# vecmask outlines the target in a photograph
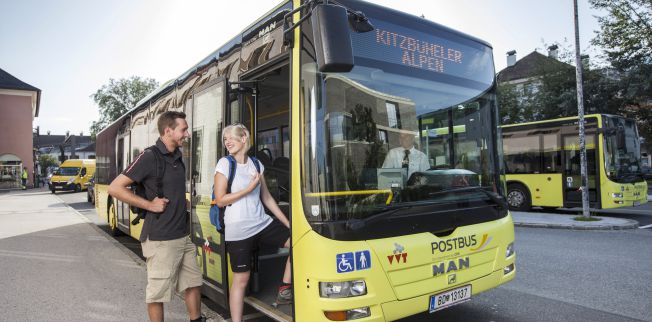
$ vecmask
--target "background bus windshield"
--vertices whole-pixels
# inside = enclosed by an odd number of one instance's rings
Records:
[[[623,183],[628,183],[642,181],[641,171],[640,148],[640,144],[636,126],[633,120],[616,117],[605,117],[605,143],[606,147],[605,152],[605,168],[610,179],[616,182]]]

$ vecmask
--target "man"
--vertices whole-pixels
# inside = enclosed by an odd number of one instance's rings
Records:
[[[407,169],[407,177],[409,178],[412,173],[420,171],[425,171],[430,169],[430,165],[427,157],[425,154],[414,147],[414,135],[408,132],[401,132],[399,138],[401,146],[390,150],[387,155],[382,166],[384,168],[403,168]]]
[[[182,153],[179,148],[189,136],[185,113],[169,111],[160,115],[157,126],[160,136],[153,148],[143,151],[109,186],[109,194],[126,203],[147,210],[140,238],[143,254],[146,258],[148,278],[146,293],[146,299],[148,314],[151,321],[162,322],[164,318],[163,303],[171,301],[174,290],[178,293],[185,292],[184,297],[191,322],[206,320],[201,314],[200,289],[202,282],[202,275],[196,262],[196,248],[190,240],[189,231],[189,218],[187,214],[185,192],[185,166],[182,161]],[[136,181],[144,184],[147,199],[138,196],[126,188]],[[157,169],[163,168],[162,182],[163,198],[157,197]],[[157,166],[157,159],[165,165]]]

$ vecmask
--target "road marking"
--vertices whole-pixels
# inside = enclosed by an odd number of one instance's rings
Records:
[[[644,226],[642,226],[638,227],[641,229],[643,229],[652,228],[652,224]]]

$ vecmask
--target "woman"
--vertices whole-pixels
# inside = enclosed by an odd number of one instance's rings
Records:
[[[232,321],[237,322],[242,321],[242,315],[245,291],[250,275],[252,252],[262,243],[280,247],[289,247],[289,221],[280,209],[268,189],[263,176],[264,169],[263,165],[259,163],[260,171],[259,173],[251,158],[247,157],[247,152],[250,147],[249,139],[250,133],[243,124],[233,124],[225,128],[223,132],[223,142],[229,154],[233,156],[236,161],[236,169],[231,188],[231,192],[227,194],[227,188],[229,172],[229,161],[225,158],[221,158],[217,163],[214,177],[215,201],[219,207],[226,207],[224,216],[226,248],[229,255],[233,273],[233,281],[230,291],[229,303]],[[286,304],[292,301],[290,260],[288,257],[282,281],[277,297],[277,303]],[[278,220],[274,220],[265,213],[263,204],[271,211]]]

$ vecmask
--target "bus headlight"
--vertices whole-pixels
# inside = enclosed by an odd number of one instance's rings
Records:
[[[514,255],[515,251],[514,247],[514,243],[510,243],[509,245],[508,243],[506,250],[506,255],[505,253],[506,258],[510,257],[510,256]]]
[[[366,284],[364,280],[355,280],[353,281],[331,282],[320,282],[320,296],[324,298],[339,298],[352,297],[359,296],[367,294]]]
[[[613,198],[623,198],[623,193],[613,193],[611,194]]]

